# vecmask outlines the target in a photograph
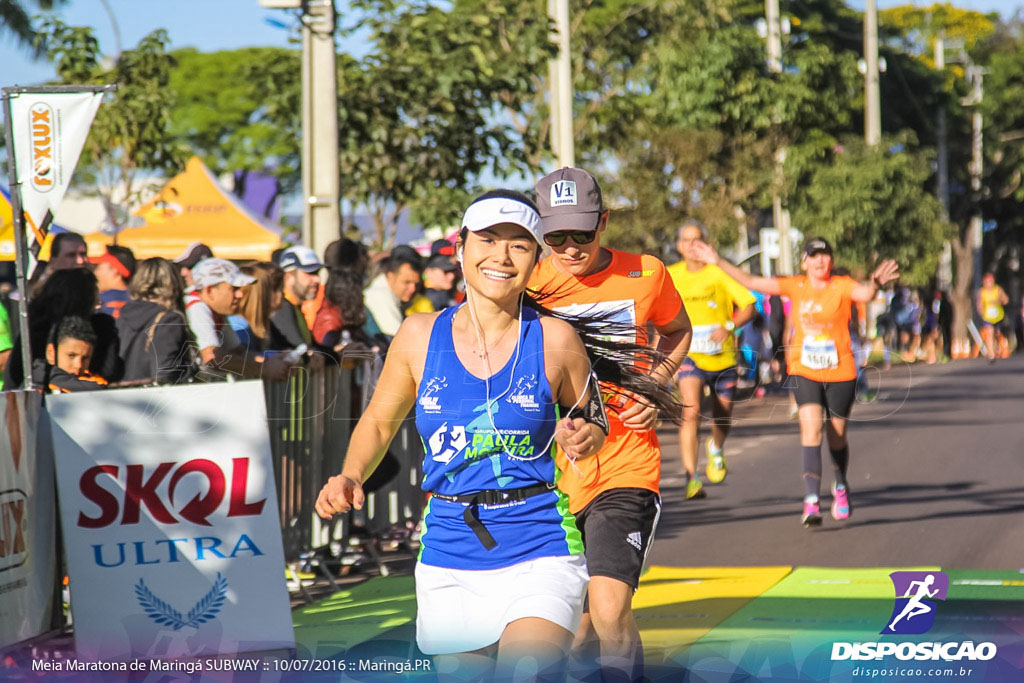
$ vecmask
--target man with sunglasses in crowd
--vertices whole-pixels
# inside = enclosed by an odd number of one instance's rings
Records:
[[[655,430],[657,410],[650,405],[604,391],[611,431],[602,450],[590,458],[570,463],[559,451],[560,487],[569,497],[570,506],[583,537],[590,579],[587,608],[574,644],[574,654],[584,662],[600,656],[601,667],[638,681],[643,675],[643,654],[639,633],[630,607],[660,513],[659,489],[661,452]],[[691,338],[691,326],[681,299],[663,263],[655,257],[628,253],[600,246],[609,217],[596,179],[583,169],[565,167],[540,179],[535,189],[541,216],[542,238],[552,253],[540,262],[530,281],[530,288],[542,293],[541,303],[554,310],[572,314],[605,315],[616,323],[628,323],[640,343],[646,343],[646,327],[652,323],[659,336],[658,347],[666,359],[650,372],[661,382],[668,385],[686,354]]]

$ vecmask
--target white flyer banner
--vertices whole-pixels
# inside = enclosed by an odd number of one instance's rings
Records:
[[[23,92],[10,94],[11,122],[17,177],[20,187],[22,206],[27,219],[27,245],[38,245],[32,252],[37,253],[57,209],[67,189],[94,118],[103,96],[103,92],[85,91],[81,92]]]
[[[294,648],[294,641],[262,383],[246,382],[100,391],[48,397],[69,576],[76,648],[80,657],[99,660],[160,657],[170,658]]]
[[[53,484],[53,454],[49,447],[49,438],[38,439],[42,399],[38,392],[11,392],[0,393],[0,523],[0,649],[49,631],[55,583],[56,560],[55,551],[56,515]]]

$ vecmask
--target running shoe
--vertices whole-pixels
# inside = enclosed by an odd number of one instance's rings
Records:
[[[833,502],[831,508],[831,515],[833,519],[841,521],[849,518],[851,513],[851,507],[849,502],[848,493],[846,488],[837,488],[836,484],[833,484],[832,489]]]
[[[822,519],[818,502],[809,502],[805,501],[803,505],[802,523],[803,523],[805,527],[818,526],[822,524]]]
[[[686,489],[686,499],[701,499],[706,497],[706,493],[703,488],[702,484],[698,478],[694,477],[687,482]]]
[[[706,474],[710,483],[715,484],[721,483],[726,477],[727,473],[727,467],[721,449],[714,449],[712,437],[708,437],[706,441],[706,448],[708,459],[708,463],[706,469]]]

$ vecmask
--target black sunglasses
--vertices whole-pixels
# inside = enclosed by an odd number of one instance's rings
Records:
[[[558,247],[564,245],[570,236],[574,243],[580,245],[589,244],[593,242],[597,234],[596,230],[590,231],[558,231],[546,234],[543,238],[544,242],[549,246]]]

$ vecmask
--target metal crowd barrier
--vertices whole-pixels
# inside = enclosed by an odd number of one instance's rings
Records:
[[[298,371],[285,382],[264,381],[273,465],[279,500],[282,536],[286,561],[293,562],[308,557],[310,553],[337,555],[347,546],[352,534],[377,535],[396,525],[419,520],[426,499],[419,487],[422,475],[423,448],[411,417],[403,423],[388,452],[397,460],[397,473],[392,480],[368,495],[363,511],[353,511],[326,525],[316,516],[314,505],[319,491],[329,477],[340,472],[351,434],[370,394],[376,377],[371,360],[363,360]]]

